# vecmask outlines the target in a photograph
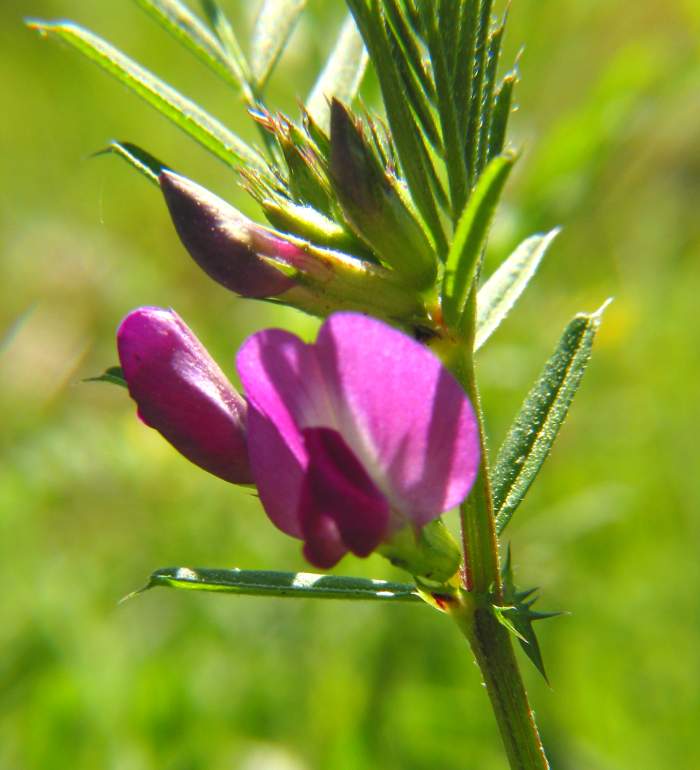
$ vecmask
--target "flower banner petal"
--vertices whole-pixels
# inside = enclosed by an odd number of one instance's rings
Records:
[[[321,326],[316,345],[319,364],[329,388],[343,407],[339,416],[341,433],[395,508],[411,518],[416,524],[423,525],[444,511],[458,504],[465,497],[475,478],[479,461],[479,440],[476,419],[470,403],[459,384],[432,352],[406,335],[375,319],[353,313],[336,313]]]

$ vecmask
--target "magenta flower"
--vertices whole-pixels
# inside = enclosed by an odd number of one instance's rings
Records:
[[[250,483],[252,479],[246,448],[246,404],[189,328],[174,311],[155,307],[141,307],[128,314],[118,329],[117,342],[121,364],[131,397],[137,402],[139,415],[143,422],[157,430],[185,457],[205,470],[231,483]]]
[[[433,353],[410,338],[379,321],[356,313],[340,313],[330,316],[322,326],[315,344],[306,344],[289,332],[273,329],[252,335],[238,353],[237,364],[248,400],[248,450],[253,475],[265,510],[277,528],[304,541],[304,554],[311,563],[324,569],[333,565],[348,551],[365,557],[405,525],[421,527],[464,500],[476,476],[479,459],[478,430],[474,412],[461,387]]]

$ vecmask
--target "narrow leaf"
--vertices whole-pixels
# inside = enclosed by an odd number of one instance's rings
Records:
[[[28,26],[45,36],[53,36],[68,43],[108,72],[151,105],[214,154],[229,165],[246,164],[255,168],[262,173],[267,173],[265,162],[259,154],[228,129],[194,103],[97,36],[70,22],[48,23],[33,21]]]
[[[128,387],[121,368],[118,366],[114,366],[109,368],[101,375],[94,377],[86,378],[83,382],[105,382],[117,385],[123,387]]]
[[[566,417],[571,402],[579,386],[591,353],[592,346],[607,302],[595,313],[578,315],[566,327],[557,347],[524,402],[498,454],[493,473],[493,496],[497,534],[502,533],[534,480],[549,453]]]
[[[350,106],[358,90],[365,72],[368,59],[364,44],[352,16],[348,15],[342,27],[338,40],[308,98],[306,108],[313,119],[324,131],[328,132],[330,124],[330,101],[333,97]]]
[[[424,94],[429,102],[434,103],[436,96],[435,85],[426,64],[418,42],[416,33],[412,30],[406,14],[406,10],[400,0],[385,0],[384,7],[387,20],[392,29],[395,38],[402,50],[402,56],[417,79]]]
[[[153,18],[176,39],[186,47],[228,83],[240,88],[243,79],[241,70],[239,71],[217,39],[200,19],[180,0],[135,0],[141,8]]]
[[[401,83],[404,89],[406,99],[415,113],[416,118],[426,138],[440,156],[444,154],[442,139],[433,107],[426,91],[414,71],[409,65],[403,52],[401,44],[397,34],[393,29],[387,29],[393,60]]]
[[[489,135],[488,161],[502,153],[504,147],[508,121],[512,110],[513,91],[517,80],[517,72],[513,71],[505,76],[494,98]]]
[[[262,91],[278,60],[306,4],[306,0],[264,0],[255,24],[251,46],[250,61],[252,74],[258,89]]]
[[[488,150],[494,104],[494,94],[496,83],[496,77],[505,25],[505,20],[489,37],[485,68],[484,79],[482,87],[482,100],[477,170],[477,177],[488,160]]]
[[[200,0],[203,11],[218,40],[227,56],[231,67],[237,74],[245,91],[249,92],[249,83],[251,79],[249,66],[240,46],[232,25],[216,0]],[[247,97],[251,96],[247,92]]]
[[[452,216],[454,222],[463,209],[467,195],[467,175],[462,134],[458,119],[450,68],[445,48],[446,42],[442,37],[440,24],[437,16],[438,10],[435,4],[428,3],[421,6],[426,28],[428,45],[436,86],[444,150],[444,159],[447,166]]]
[[[479,141],[483,116],[483,100],[487,54],[488,39],[491,23],[491,11],[493,4],[493,0],[480,0],[477,32],[475,43],[473,66],[473,75],[471,85],[471,102],[469,113],[467,139],[467,155],[471,157],[472,185],[476,183],[480,173],[479,162]]]
[[[471,141],[468,124],[469,119],[474,72],[474,59],[478,29],[477,12],[478,0],[465,0],[460,4],[459,24],[453,80],[459,126],[467,126],[466,133],[465,158],[470,180],[472,179],[472,156],[468,150]]]
[[[142,591],[158,586],[165,586],[175,588],[259,596],[357,600],[422,602],[414,585],[370,579],[308,573],[277,572],[261,570],[219,569],[195,569],[180,567],[159,569],[155,571]]]
[[[109,154],[115,154],[122,158],[154,184],[159,186],[159,175],[164,170],[172,170],[171,168],[146,151],[131,143],[127,142],[113,141],[105,148],[94,154],[94,157]]]
[[[560,230],[557,228],[544,235],[534,235],[522,242],[492,275],[479,291],[477,302],[477,325],[474,348],[475,352],[481,347],[504,319],[524,290],[536,271],[547,249]]]
[[[491,161],[470,197],[458,222],[450,249],[448,253],[442,293],[444,314],[448,323],[455,324],[463,312],[487,238],[490,225],[504,186],[515,161],[515,156],[500,156]]]
[[[425,222],[434,240],[438,253],[446,252],[446,240],[432,191],[436,183],[436,174],[424,143],[423,137],[408,106],[395,63],[385,20],[378,0],[371,0],[371,9],[364,0],[348,0],[348,4],[364,40],[378,76],[389,123],[401,164],[411,195]]]

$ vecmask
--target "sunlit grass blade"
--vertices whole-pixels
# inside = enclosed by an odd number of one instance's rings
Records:
[[[500,86],[495,95],[491,118],[491,123],[489,131],[489,137],[487,159],[490,160],[500,154],[504,150],[507,126],[512,109],[512,103],[514,87],[517,82],[517,72],[514,70],[506,75],[503,79]]]
[[[160,586],[182,589],[229,593],[241,595],[294,598],[311,598],[353,600],[423,602],[413,585],[372,579],[299,572],[300,573],[233,569],[207,569],[180,567],[159,569],[152,573],[147,584],[141,591]]]
[[[135,0],[140,7],[153,18],[165,29],[228,83],[237,87],[241,85],[242,73],[238,71],[217,39],[202,21],[180,0]]]
[[[165,164],[154,156],[134,144],[127,142],[113,141],[105,148],[95,153],[94,157],[109,154],[115,154],[123,159],[155,185],[159,186],[159,176],[162,171],[171,168]]]
[[[553,354],[546,364],[539,378],[527,396],[499,452],[494,466],[492,487],[497,533],[502,533],[534,480],[548,455],[568,412],[569,407],[577,390],[589,359],[602,314],[608,303],[594,313],[577,315],[566,328]]]
[[[253,79],[258,90],[262,91],[288,41],[301,13],[306,5],[306,0],[264,0],[255,23],[251,45],[250,58],[250,63]]]
[[[352,16],[348,15],[343,24],[337,41],[326,63],[307,100],[306,108],[311,116],[320,127],[327,132],[330,125],[329,100],[333,97],[350,106],[362,82],[368,59],[363,41]]]
[[[405,90],[402,85],[396,66],[384,15],[378,0],[370,0],[370,6],[363,0],[348,0],[348,5],[362,35],[378,76],[389,123],[403,172],[412,197],[435,243],[438,253],[445,253],[447,246],[443,226],[437,209],[433,189],[439,182],[424,142],[423,135],[408,105]]]
[[[248,63],[236,36],[232,24],[216,0],[200,0],[203,11],[223,50],[227,55],[230,65],[238,76],[245,91],[248,91],[251,77]]]
[[[234,166],[241,163],[254,168],[263,174],[267,174],[267,167],[261,156],[222,124],[191,101],[96,35],[70,22],[51,22],[31,21],[27,24],[44,36],[53,36],[68,43],[112,75],[227,164]]]
[[[479,291],[477,302],[477,326],[474,347],[475,352],[481,347],[500,324],[520,296],[535,273],[548,247],[559,232],[558,228],[543,235],[535,235],[522,242],[516,249],[497,269]]]
[[[504,186],[515,160],[515,156],[499,156],[489,164],[468,201],[456,227],[454,237],[448,253],[442,290],[443,310],[447,323],[456,324],[464,309],[488,235],[490,225]]]

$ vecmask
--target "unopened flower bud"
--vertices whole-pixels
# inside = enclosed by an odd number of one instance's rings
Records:
[[[229,482],[245,484],[252,482],[246,444],[246,404],[192,332],[174,311],[155,307],[141,307],[129,313],[118,328],[117,343],[122,369],[132,398],[136,401],[140,418],[149,426],[154,428],[185,457],[205,470]]]
[[[210,277],[225,287],[245,297],[271,299],[323,317],[339,309],[357,310],[409,324],[426,316],[421,297],[403,283],[395,273],[377,264],[334,250],[320,247],[288,234],[283,236],[250,220],[220,198],[186,178],[166,171],[160,175],[160,183],[180,238],[191,255]]]
[[[263,257],[289,257],[290,245],[261,228],[224,201],[194,182],[171,172],[163,171],[159,177],[160,185],[176,229],[183,244],[195,261],[212,279],[241,296],[255,298],[273,297],[283,293],[294,284],[293,280]]]

